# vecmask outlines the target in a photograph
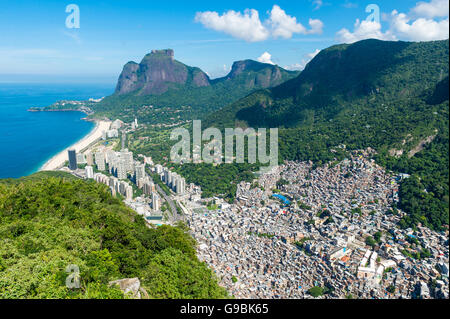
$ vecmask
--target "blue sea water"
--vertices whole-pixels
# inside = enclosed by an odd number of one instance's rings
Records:
[[[56,154],[74,143],[90,132],[94,128],[94,123],[81,120],[86,114],[79,112],[28,112],[27,108],[35,106],[40,107],[49,105],[58,100],[68,99],[79,100],[85,100],[89,98],[99,98],[111,94],[114,89],[113,85],[71,84],[9,84],[0,83],[0,178],[19,177],[35,173],[49,159]]]

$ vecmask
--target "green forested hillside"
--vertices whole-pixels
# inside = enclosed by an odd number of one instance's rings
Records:
[[[162,226],[158,228],[149,229],[142,218],[129,209],[118,199],[111,196],[107,187],[96,183],[57,177],[35,176],[14,182],[0,182],[0,298],[124,298],[123,292],[114,287],[109,287],[107,282],[117,279],[138,277],[151,298],[219,298],[227,296],[225,290],[219,286],[211,270],[196,258],[194,241],[182,226],[178,227]],[[68,289],[65,284],[68,275],[65,271],[66,267],[72,264],[77,265],[81,273],[81,287],[77,289]]]
[[[419,42],[394,42],[374,40],[365,40],[350,45],[346,44],[333,46],[320,52],[306,67],[304,71],[297,77],[271,89],[260,90],[212,114],[208,118],[209,122],[220,126],[233,124],[236,119],[245,121],[251,126],[293,127],[331,120],[346,111],[368,106],[379,107],[384,103],[401,102],[420,96],[425,91],[432,88],[448,74],[448,41]]]
[[[280,127],[279,142],[281,158],[291,160],[312,160],[319,165],[330,160],[344,158],[345,150],[371,147],[379,151],[378,162],[393,170],[413,174],[412,178],[401,185],[401,207],[412,217],[403,221],[403,227],[412,226],[420,222],[437,229],[448,222],[448,146],[449,104],[448,100],[449,40],[416,43],[404,42],[390,42],[375,40],[365,40],[349,45],[337,45],[321,51],[307,66],[299,76],[274,88],[258,91],[210,115],[206,120],[204,126],[229,127],[239,126],[264,127]],[[429,140],[421,148],[426,148],[410,156],[409,152]],[[404,154],[399,158],[392,156],[395,152]]]
[[[210,81],[210,85],[196,87],[191,85],[171,83],[169,90],[161,94],[151,94],[143,95],[138,91],[120,95],[116,94],[110,96],[94,106],[95,117],[106,116],[112,118],[118,117],[127,122],[131,122],[136,116],[139,121],[151,124],[160,123],[169,124],[187,120],[200,119],[210,112],[217,110],[258,89],[274,86],[282,83],[296,76],[299,72],[288,71],[276,66],[249,60],[235,62],[233,69],[228,76]]]

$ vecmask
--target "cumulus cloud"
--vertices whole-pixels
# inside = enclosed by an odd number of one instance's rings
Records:
[[[338,41],[345,43],[351,43],[365,39],[370,39],[368,38],[383,40],[393,40],[396,38],[389,32],[383,33],[381,29],[381,24],[375,21],[371,21],[365,20],[361,22],[358,18],[354,25],[354,31],[352,32],[345,28],[344,28],[337,32],[337,37]]]
[[[286,14],[286,12],[276,5],[274,5],[271,11],[270,16],[268,23],[272,30],[272,34],[275,38],[279,37],[286,38],[286,39],[291,38],[294,33],[305,34],[322,34],[323,23],[319,20],[315,19],[309,19],[310,30],[308,30],[300,23],[298,23],[296,17],[293,17]]]
[[[306,66],[321,50],[317,49],[315,51],[304,55],[304,57],[300,63],[297,63],[290,65],[285,66],[284,68],[288,70],[303,70]]]
[[[410,10],[410,14],[401,13],[394,9],[390,14],[384,14],[383,17],[389,24],[387,31],[383,32],[381,24],[375,21],[365,20],[361,22],[357,19],[352,32],[345,28],[339,30],[336,34],[338,41],[346,43],[352,43],[361,40],[371,38],[383,40],[395,40],[426,41],[447,39],[449,36],[449,22],[448,13],[449,7],[448,0],[432,0],[429,2],[418,2],[415,7]]]
[[[272,57],[270,53],[266,52],[264,52],[261,56],[257,58],[257,61],[263,63],[272,64],[272,65],[276,64],[271,60]]]
[[[421,17],[429,18],[440,17],[449,17],[449,0],[433,0],[429,3],[425,2],[421,2],[417,3],[415,7],[411,10],[416,16]]]
[[[253,42],[266,40],[270,34],[268,30],[263,26],[260,20],[258,11],[253,9],[249,10],[247,9],[242,15],[242,13],[231,10],[221,15],[216,12],[211,11],[201,12],[196,12],[195,21],[203,24],[207,28],[223,32],[237,38],[245,40],[249,42]]]
[[[223,64],[222,66],[218,66],[208,71],[205,71],[205,73],[211,78],[209,79],[214,79],[222,77],[227,75],[231,70],[231,66],[226,65],[228,64]]]
[[[400,38],[415,41],[422,41],[441,40],[449,38],[449,19],[438,21],[431,19],[423,18],[419,18],[413,21],[404,13],[398,13],[395,9],[391,14],[390,24],[393,31]]]
[[[297,63],[293,64],[284,66],[284,69],[292,71],[298,71],[303,69],[302,65],[300,63]]]
[[[321,34],[323,27],[322,21],[315,19],[309,19],[309,30],[295,19],[297,18],[289,15],[277,5],[274,5],[267,20],[261,22],[258,11],[254,9],[246,9],[243,14],[232,10],[226,12],[221,15],[215,11],[197,12],[195,17],[195,21],[203,24],[206,28],[225,33],[237,38],[250,42],[262,41],[268,39],[269,37],[290,39],[295,34]]]
[[[306,55],[309,59],[310,60],[311,60],[319,53],[320,53],[321,50],[317,49],[315,51]]]

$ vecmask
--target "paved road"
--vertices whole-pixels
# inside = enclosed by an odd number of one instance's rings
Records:
[[[180,220],[182,220],[182,216],[181,216],[177,213],[177,209],[175,204],[171,197],[167,195],[165,191],[155,182],[151,176],[150,174],[149,177],[155,185],[157,192],[166,200],[169,205],[170,210],[171,214],[168,214],[169,222],[173,224]]]
[[[158,184],[154,184],[156,185],[157,192],[158,191],[168,203],[170,208],[171,214],[169,214],[169,220],[171,223],[175,223],[176,222],[180,219],[178,214],[176,206],[174,202],[164,191]]]

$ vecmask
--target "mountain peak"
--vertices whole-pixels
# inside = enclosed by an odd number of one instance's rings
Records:
[[[151,54],[156,55],[165,55],[173,58],[174,56],[174,50],[172,49],[165,49],[161,50],[153,50],[152,49]]]
[[[119,78],[115,93],[119,95],[134,93],[138,95],[163,94],[173,85],[187,85],[195,87],[208,86],[210,85],[208,76],[200,69],[187,66],[180,62],[174,59],[174,50],[170,49],[164,49],[162,50],[153,50],[142,59],[141,63],[130,62],[125,65]]]
[[[253,71],[257,72],[267,67],[272,68],[276,67],[275,65],[264,63],[249,59],[238,61],[237,61],[233,63],[231,70],[227,77],[232,78],[246,71]]]
[[[297,75],[297,72],[287,71],[276,65],[264,63],[248,59],[234,62],[230,73],[224,77],[214,80],[210,80],[207,74],[197,67],[188,66],[174,59],[174,50],[170,49],[164,49],[162,50],[152,50],[150,53],[146,54],[140,63],[128,62],[124,67],[119,79],[116,89],[115,94],[120,95],[132,93],[135,95],[160,95],[173,88],[182,86],[190,88],[204,87],[227,81],[235,82],[235,87],[248,91],[257,88],[267,88],[281,83],[289,78]]]

